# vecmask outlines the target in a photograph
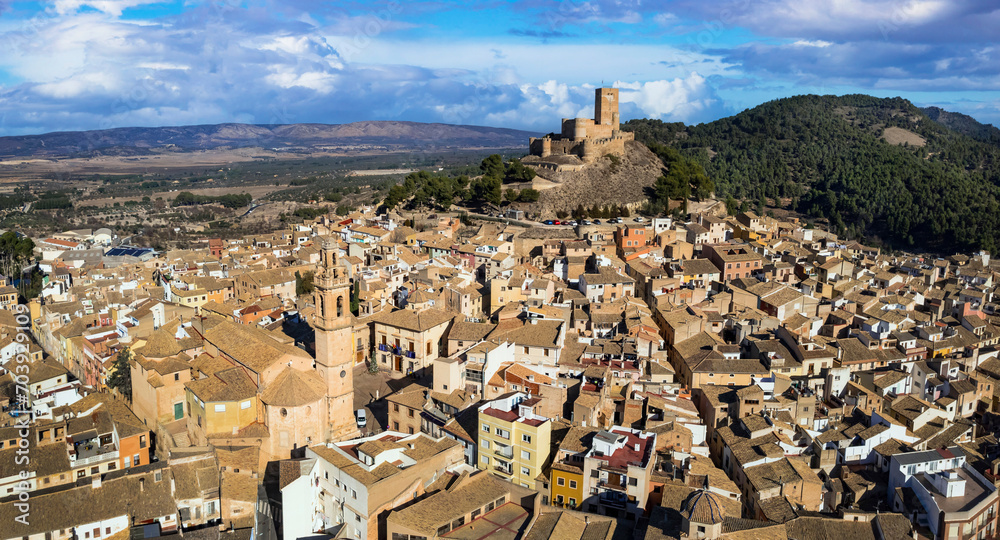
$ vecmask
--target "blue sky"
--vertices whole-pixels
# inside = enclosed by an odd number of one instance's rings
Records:
[[[403,120],[486,125],[542,131],[557,130],[560,117],[592,116],[593,88],[602,84],[620,87],[623,119],[643,116],[696,124],[726,116],[769,100],[791,95],[863,93],[907,98],[919,105],[937,105],[1000,126],[1000,2],[993,0],[695,0],[644,2],[636,0],[468,2],[446,1],[335,2],[252,0],[0,0],[0,136],[114,127],[224,123],[338,123],[365,120]]]

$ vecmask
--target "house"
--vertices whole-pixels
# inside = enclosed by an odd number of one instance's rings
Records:
[[[280,461],[280,487],[285,539],[308,537],[331,530],[342,531],[343,537],[364,540],[379,539],[380,516],[384,513],[421,496],[430,479],[439,477],[457,466],[465,466],[460,443],[447,438],[435,439],[421,433],[407,435],[391,431],[384,431],[378,435],[341,442],[307,447],[303,458]]]
[[[447,349],[445,339],[446,333],[456,315],[454,312],[431,308],[420,311],[404,309],[375,315],[372,319],[376,350],[372,353],[382,368],[399,373],[407,374],[429,367],[432,361],[443,355]]]
[[[977,538],[979,534],[990,535],[995,534],[997,529],[998,503],[998,488],[968,463],[966,453],[958,445],[953,447],[892,455],[890,463],[887,494],[893,510],[902,513],[918,525],[928,527],[936,539],[959,537]]]
[[[521,486],[537,490],[536,482],[549,458],[552,423],[550,419],[535,414],[535,408],[540,400],[521,392],[515,392],[487,402],[479,407],[479,419],[478,442],[480,460],[477,466],[480,470],[488,471]]]
[[[596,273],[585,273],[580,276],[579,287],[580,292],[584,294],[589,301],[594,303],[609,302],[628,296],[635,296],[635,279],[625,275],[610,267],[601,266]]]
[[[538,514],[540,495],[534,491],[502,480],[485,471],[471,473],[447,474],[436,482],[440,487],[420,501],[401,509],[392,511],[386,518],[386,537],[397,539],[456,537],[488,538],[493,534],[504,536],[511,534],[523,534]]]

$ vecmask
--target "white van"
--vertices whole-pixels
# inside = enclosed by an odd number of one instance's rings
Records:
[[[367,423],[367,417],[366,410],[362,408],[356,411],[356,419],[358,427],[362,428],[366,427]]]

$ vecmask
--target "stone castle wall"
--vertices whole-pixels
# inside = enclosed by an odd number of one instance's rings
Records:
[[[585,163],[592,162],[608,154],[625,155],[625,141],[634,140],[634,134],[619,131],[618,89],[610,88],[597,88],[595,94],[595,119],[584,118],[562,119],[561,133],[538,138],[529,138],[529,154],[544,159],[557,156],[575,156]],[[551,164],[555,170],[560,170],[571,165],[560,161]],[[536,165],[543,167],[547,164],[543,161]]]
[[[634,139],[634,134],[627,132],[618,132],[614,136],[603,138],[566,139],[549,137],[533,138],[529,139],[529,154],[544,158],[562,155],[575,155],[585,162],[592,162],[608,154],[624,155],[625,149],[625,142]]]

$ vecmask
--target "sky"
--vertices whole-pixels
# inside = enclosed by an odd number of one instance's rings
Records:
[[[0,136],[121,127],[227,123],[341,123],[366,120],[400,120],[509,127],[541,132],[558,130],[560,117],[593,117],[593,89],[602,85],[620,87],[621,117],[700,123],[731,115],[769,100],[800,94],[869,94],[883,97],[902,96],[921,106],[934,105],[1000,126],[1000,0],[606,0],[457,2],[449,0],[354,2],[299,0],[0,0]]]

